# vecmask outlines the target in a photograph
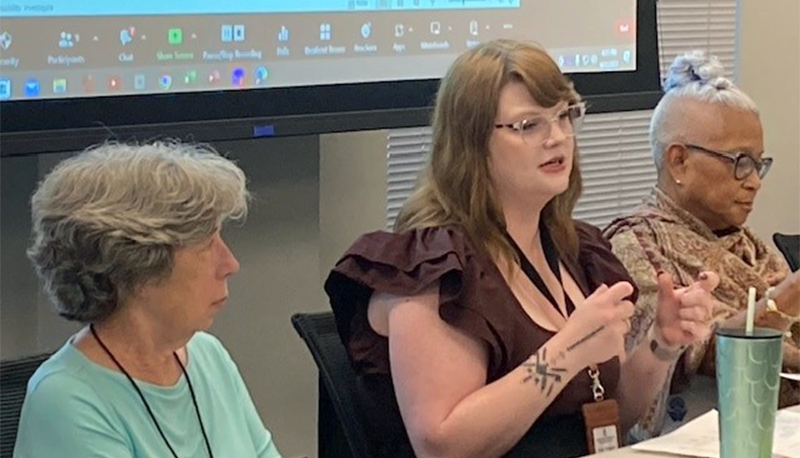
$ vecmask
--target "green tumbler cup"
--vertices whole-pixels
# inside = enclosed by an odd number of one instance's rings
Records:
[[[719,426],[720,442],[720,458],[772,458],[773,435],[780,383],[780,372],[782,360],[782,335],[779,331],[763,328],[755,328],[751,334],[747,334],[744,329],[717,329],[716,334],[716,372],[718,391]]]

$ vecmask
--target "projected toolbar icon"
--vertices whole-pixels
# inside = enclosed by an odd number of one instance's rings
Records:
[[[246,37],[246,26],[242,24],[230,25],[232,24],[226,24],[221,26],[221,42],[241,42],[245,41]]]
[[[113,75],[108,78],[108,82],[107,87],[108,91],[116,91],[120,90],[122,85],[122,81],[121,76],[117,75]]]
[[[12,92],[12,83],[10,79],[6,78],[0,78],[0,100],[6,100],[10,99]]]
[[[183,40],[183,32],[181,28],[171,28],[168,32],[168,40],[169,44],[174,45],[178,45],[182,44]]]
[[[135,27],[128,27],[120,30],[119,38],[122,45],[125,46],[131,43],[135,37],[136,31]]]
[[[159,87],[163,90],[169,90],[172,86],[172,79],[171,75],[165,74],[159,78]]]
[[[0,36],[0,47],[5,50],[9,49],[12,43],[13,39],[12,35],[11,34],[7,32],[3,32]]]
[[[76,43],[80,41],[80,37],[79,34],[74,34],[70,32],[66,31],[62,31],[60,34],[58,44],[60,48],[73,48]]]
[[[265,84],[269,76],[269,73],[266,67],[262,66],[256,69],[254,76],[255,85],[258,86]]]
[[[238,67],[232,71],[231,76],[231,84],[234,86],[240,87],[244,85],[246,72],[244,68]]]
[[[238,24],[233,26],[233,40],[236,42],[241,42],[245,41],[246,35],[246,28],[243,24]]]
[[[40,93],[40,84],[38,79],[34,78],[30,78],[25,82],[24,89],[24,93],[26,97],[38,97]]]
[[[635,22],[631,20],[624,19],[620,19],[615,22],[615,34],[619,37],[628,37],[634,32],[635,28]]]
[[[55,78],[53,81],[53,93],[57,95],[63,94],[67,92],[67,79],[63,78]]]
[[[331,24],[327,23],[322,23],[324,24],[320,24],[320,40],[323,41],[330,41],[331,39],[332,33],[332,29]]]
[[[184,75],[184,83],[187,85],[194,85],[197,79],[197,72],[194,70],[188,70]]]
[[[233,26],[229,24],[226,24],[221,26],[221,41],[224,42],[229,42],[233,41]]]
[[[285,42],[289,40],[290,34],[289,30],[286,26],[281,26],[281,28],[279,32],[278,33],[278,40],[281,42]]]

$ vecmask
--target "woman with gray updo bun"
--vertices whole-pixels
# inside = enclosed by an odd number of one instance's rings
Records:
[[[221,343],[206,332],[228,298],[227,279],[238,271],[239,263],[219,234],[224,222],[245,217],[249,198],[243,171],[208,147],[163,142],[141,145],[105,144],[88,150],[59,164],[43,181],[32,198],[33,243],[28,253],[60,316],[86,325],[36,371],[28,384],[14,454],[15,458],[66,456],[132,458],[155,457],[229,457],[272,458],[280,456],[270,434],[261,421],[237,367]]]
[[[744,225],[773,160],[764,152],[764,137],[758,109],[753,100],[727,78],[719,61],[699,50],[676,57],[664,82],[665,94],[654,111],[650,127],[650,141],[659,179],[649,198],[630,215],[612,222],[603,234],[611,241],[614,253],[621,260],[640,288],[640,296],[627,343],[629,347],[646,338],[646,331],[656,315],[656,280],[658,271],[670,273],[678,285],[684,286],[702,270],[712,270],[721,277],[720,285],[712,292],[716,300],[712,318],[717,325],[743,327],[749,287],[754,286],[759,293],[756,325],[785,331],[783,371],[800,373],[800,272],[791,273],[787,262]],[[714,336],[707,341],[690,346],[676,363],[673,380],[685,385],[689,377],[698,372],[714,377]],[[658,398],[641,424],[645,436],[659,433],[665,420],[665,403],[671,387],[668,378]],[[800,383],[782,379],[780,406],[800,403]],[[768,296],[774,300],[772,309],[767,307]]]

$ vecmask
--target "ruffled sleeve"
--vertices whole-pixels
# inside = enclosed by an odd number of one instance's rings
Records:
[[[354,365],[363,373],[389,373],[387,340],[372,330],[367,319],[367,307],[374,291],[403,296],[413,296],[438,283],[440,293],[440,316],[446,322],[486,345],[490,351],[489,374],[497,371],[507,359],[507,349],[500,338],[508,316],[498,311],[493,313],[492,295],[501,285],[485,274],[490,261],[484,250],[478,250],[463,230],[456,225],[412,230],[401,233],[373,232],[360,237],[342,257],[330,274],[325,284],[340,335],[347,348]]]

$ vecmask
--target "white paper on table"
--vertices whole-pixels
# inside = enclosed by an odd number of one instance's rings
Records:
[[[796,381],[800,381],[800,374],[786,373],[781,373],[780,376],[787,379]]]
[[[712,410],[695,419],[678,429],[668,434],[633,445],[632,449],[636,450],[704,458],[719,458],[718,414],[717,410]],[[783,410],[777,412],[773,446],[773,456],[783,458],[800,458],[800,413]]]
[[[719,458],[718,421],[718,414],[717,410],[711,410],[674,431],[659,437],[635,444],[632,448],[637,450],[707,458]]]
[[[773,448],[773,454],[790,458],[800,458],[800,413],[792,411],[782,410],[777,412]]]

